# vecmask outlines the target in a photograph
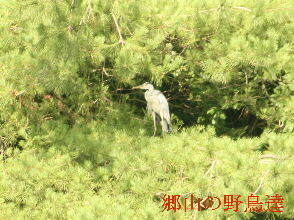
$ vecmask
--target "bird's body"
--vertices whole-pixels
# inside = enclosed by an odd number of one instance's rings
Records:
[[[156,121],[161,123],[163,133],[168,133],[172,131],[170,117],[169,106],[167,100],[163,94],[163,93],[158,90],[155,90],[152,84],[148,83],[144,83],[143,85],[135,87],[134,88],[142,89],[146,90],[145,93],[145,98],[147,102],[147,108],[148,112],[152,115],[154,123],[154,136],[156,132]]]

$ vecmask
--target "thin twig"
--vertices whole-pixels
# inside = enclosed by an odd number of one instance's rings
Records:
[[[220,8],[215,8],[211,9],[203,10],[199,11],[199,13],[207,13],[211,11],[216,11]]]
[[[91,15],[93,16],[93,9],[91,5],[91,0],[88,0],[88,5],[86,10],[87,16],[87,20],[89,20]],[[84,24],[86,19],[83,17],[80,22],[79,24],[80,26],[83,22]]]
[[[239,6],[235,6],[231,8],[234,8],[232,9],[244,10],[245,11],[252,12],[252,10],[248,8]]]
[[[104,67],[103,65],[102,71],[105,75],[109,77],[111,76],[113,76],[107,73],[105,68]]]
[[[114,20],[116,26],[117,32],[118,30],[119,38],[120,38],[119,41],[120,44],[123,45],[126,43],[123,38],[121,32],[120,28],[119,27],[117,19],[113,13],[112,12],[112,16]]]
[[[262,177],[260,181],[260,183],[258,187],[253,194],[259,193],[258,192],[263,185],[264,185],[266,181],[265,180],[269,173],[270,173],[270,169],[269,171],[268,169]],[[278,158],[276,162],[278,163],[281,159],[282,158]]]
[[[88,14],[88,18],[87,19],[89,20],[91,15],[93,15],[93,9],[91,5],[91,0],[89,0],[88,3],[88,9],[87,7]]]
[[[252,10],[248,8],[240,6],[234,6],[230,8],[240,10],[251,12],[252,12]],[[213,11],[217,11],[221,8],[219,7],[220,8],[215,8],[204,10],[199,11],[199,13],[207,13]]]
[[[261,179],[260,183],[258,187],[253,194],[256,194],[264,184],[265,183],[265,179],[268,174],[270,171],[271,170],[267,170],[267,171],[263,176]]]
[[[271,158],[275,159],[279,159],[279,157],[275,155],[271,154],[264,154],[266,155],[261,155],[261,159]]]
[[[263,154],[265,155],[261,155],[261,160],[266,159],[271,159],[284,160],[289,158],[291,156],[286,155],[288,156],[283,156],[283,157],[272,154]]]
[[[245,73],[246,85],[248,84],[248,76],[246,72]]]
[[[72,0],[71,6],[71,10],[73,8],[75,4],[75,0]]]
[[[217,162],[217,160],[214,160],[212,164],[211,165],[211,166],[204,175],[205,176],[206,176],[210,173],[211,173],[213,169],[214,169]]]
[[[20,92],[14,95],[16,96],[16,97],[21,95],[25,93],[26,91],[25,90]]]

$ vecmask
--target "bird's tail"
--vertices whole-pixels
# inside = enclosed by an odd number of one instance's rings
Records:
[[[163,131],[167,133],[171,133],[172,131],[172,127],[170,122],[165,119],[164,119],[162,123],[163,129]]]

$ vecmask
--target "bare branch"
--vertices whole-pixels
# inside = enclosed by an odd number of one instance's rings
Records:
[[[71,7],[72,8],[73,8],[75,4],[75,0],[72,0]]]
[[[92,0],[88,0],[88,5],[86,10],[86,14],[87,18],[85,19],[85,16],[82,18],[79,24],[80,26],[83,22],[84,24],[86,19],[88,22],[91,16],[93,16],[94,12],[93,14],[93,9],[91,3],[92,5]]]
[[[248,76],[246,72],[245,73],[246,85],[248,84]]]
[[[203,10],[199,11],[199,13],[207,13],[212,11],[216,11],[220,8],[215,8],[211,9]]]
[[[214,169],[217,162],[217,160],[214,160],[211,165],[211,166],[204,175],[205,176],[206,176],[210,173],[211,173],[213,169]]]
[[[103,65],[102,71],[105,75],[109,77],[111,76],[113,76],[107,73],[105,68],[104,67]]]
[[[260,181],[260,183],[258,187],[253,194],[259,193],[258,192],[262,186],[263,186],[265,182],[265,178],[266,178],[270,171],[271,170],[267,170],[265,174],[263,176]]]
[[[120,44],[123,45],[126,43],[123,38],[121,32],[120,28],[119,27],[117,19],[113,13],[112,12],[112,16],[114,20],[116,26],[117,32],[118,30],[119,38],[120,38],[119,41]]]
[[[245,11],[252,12],[252,10],[248,8],[239,6],[235,6],[231,8],[234,8],[232,9],[244,10]]]
[[[270,171],[271,170],[267,170],[262,176],[261,181],[260,179],[260,183],[258,187],[253,194],[259,193],[258,192],[265,183],[267,181],[265,181],[267,176],[269,175]],[[281,159],[286,159],[284,158],[277,158],[277,162],[276,160],[277,164]],[[268,155],[271,156],[273,155]]]
[[[21,95],[25,93],[27,91],[24,90],[15,94],[16,97]]]
[[[284,160],[290,157],[291,156],[286,155],[288,156],[279,156],[272,154],[265,154],[260,156],[262,162],[262,160],[271,159],[276,159],[277,161],[276,162],[280,160]]]
[[[248,8],[240,6],[234,6],[230,8],[234,9],[241,10],[249,12],[252,12],[252,10]],[[199,13],[208,13],[213,11],[217,11],[221,8],[219,7],[220,8],[215,8],[204,10],[199,11]]]

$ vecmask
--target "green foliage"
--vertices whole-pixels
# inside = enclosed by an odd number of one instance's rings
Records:
[[[112,148],[109,155],[112,159],[108,162],[101,163],[98,157],[82,161],[75,159],[95,150],[75,142],[70,144],[67,153],[54,146],[49,151],[39,150],[29,150],[14,153],[14,157],[7,159],[5,163],[1,163],[0,193],[1,209],[1,218],[44,218],[61,219],[134,218],[138,219],[147,218],[165,219],[170,218],[185,219],[192,216],[202,219],[214,219],[224,217],[237,219],[240,214],[230,211],[226,212],[221,209],[213,211],[186,211],[180,210],[175,213],[169,211],[161,212],[163,202],[156,197],[157,193],[180,194],[193,193],[197,196],[202,197],[213,195],[221,197],[225,194],[241,194],[244,201],[249,194],[257,190],[261,182],[265,181],[256,194],[265,200],[265,195],[281,194],[285,199],[285,211],[280,217],[293,217],[294,203],[293,172],[294,168],[293,157],[293,136],[289,135],[266,134],[258,138],[253,138],[234,140],[227,137],[220,138],[215,136],[215,130],[201,127],[195,127],[164,138],[155,137],[150,138],[143,132],[135,132],[135,130],[114,129],[101,123],[101,126],[108,129],[88,132],[91,137],[100,136],[110,137],[109,132],[112,129],[111,138],[104,138],[104,144]],[[248,219],[255,215],[251,213],[242,213],[243,219]],[[261,152],[259,147],[266,143],[268,150]],[[266,155],[274,155],[279,158],[271,157],[266,159]],[[73,146],[79,145],[80,152]],[[79,136],[73,132],[73,137]],[[211,168],[214,162],[215,166]]]
[[[198,123],[206,125],[213,124],[222,133],[230,133],[230,128],[239,128],[240,132],[235,135],[260,135],[259,130],[267,127],[281,131],[293,131],[293,125],[293,37],[293,2],[280,0],[257,2],[248,0],[239,5],[231,1],[213,0],[206,2],[196,0],[174,1],[102,1],[98,0],[86,1],[16,1],[3,2],[1,13],[3,21],[0,25],[2,40],[0,44],[2,73],[1,88],[3,95],[13,92],[19,95],[23,114],[18,119],[29,116],[28,121],[35,120],[42,121],[46,115],[57,119],[62,113],[72,124],[79,115],[88,116],[95,113],[103,118],[107,110],[103,104],[106,100],[126,100],[117,93],[117,88],[125,87],[149,80],[162,87],[172,99],[171,104],[172,110],[187,125]],[[240,125],[227,122],[235,119],[230,116],[232,112],[245,120]],[[120,30],[124,43],[120,45],[118,29]],[[8,102],[16,102],[12,97]],[[132,101],[132,94],[128,101]]]
[[[27,151],[16,156],[12,159],[8,159],[6,163],[1,164],[1,206],[1,218],[6,219],[16,215],[19,218],[64,218],[64,213],[70,210],[74,207],[79,206],[84,204],[86,199],[93,195],[94,184],[90,173],[81,167],[73,166],[69,156],[61,155],[56,152],[48,157],[38,154],[33,151]]]

